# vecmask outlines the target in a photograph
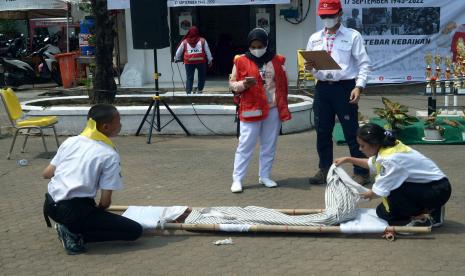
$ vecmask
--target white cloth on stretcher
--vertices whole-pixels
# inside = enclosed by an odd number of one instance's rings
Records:
[[[122,215],[141,224],[144,229],[154,229],[161,223],[159,222],[174,220],[185,212],[188,206],[175,206],[171,207],[155,206],[130,206]],[[357,210],[356,217],[352,220],[340,224],[341,233],[383,233],[388,225],[386,221],[381,219],[376,216],[376,209],[369,209],[361,208]],[[249,224],[221,224],[218,230],[226,232],[247,232],[251,225]]]
[[[170,221],[174,220],[183,214],[187,210],[188,206],[173,206],[169,207],[157,206],[129,206],[126,211],[122,215],[125,217],[135,221],[139,223],[145,229],[152,229],[156,228],[160,223],[161,227],[165,221]]]
[[[352,180],[342,168],[333,165],[328,173],[325,197],[325,211],[320,213],[297,216],[286,215],[271,209],[253,206],[243,208],[237,207],[214,207],[193,209],[184,222],[191,224],[215,224],[220,226],[218,230],[230,232],[246,232],[250,226],[264,224],[273,225],[323,226],[339,225],[342,233],[383,233],[388,225],[387,222],[377,217],[374,209],[363,209],[357,208],[358,203],[364,200],[359,195],[368,190]],[[171,221],[182,215],[187,208],[186,206],[161,207],[147,206],[130,206],[123,215],[138,222],[145,228],[156,228],[158,224],[163,225],[164,221]]]

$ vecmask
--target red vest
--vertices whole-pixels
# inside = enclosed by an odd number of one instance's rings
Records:
[[[184,64],[196,64],[205,63],[207,62],[207,58],[204,47],[205,41],[203,38],[200,38],[195,47],[193,47],[185,40],[183,41],[184,47],[184,56],[183,58]]]
[[[269,110],[269,106],[264,86],[261,81],[257,81],[257,84],[240,93],[239,116],[240,121],[245,122],[252,122],[264,120],[268,116]],[[272,60],[272,62],[275,73],[276,92],[275,93],[276,103],[281,121],[286,121],[291,119],[291,115],[288,108],[288,82],[286,74],[282,67],[285,62],[285,57],[277,54]],[[242,55],[233,60],[236,67],[236,80],[239,81],[244,80],[247,76],[256,78],[256,80],[261,80],[261,78],[258,67],[252,60],[248,59],[245,55]]]

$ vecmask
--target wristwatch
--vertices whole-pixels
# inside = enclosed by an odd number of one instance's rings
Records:
[[[359,88],[361,94],[363,92],[364,88],[365,87],[359,86],[355,86],[355,88]]]

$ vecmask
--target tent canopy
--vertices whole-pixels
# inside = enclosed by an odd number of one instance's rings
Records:
[[[250,5],[273,4],[289,4],[291,0],[217,0],[213,1],[199,0],[166,0],[168,7],[194,6],[215,6],[238,5]],[[130,0],[107,0],[108,9],[112,10],[115,9],[130,9]]]
[[[0,1],[0,19],[22,19],[41,18],[58,17],[62,17],[66,16],[67,6],[66,1],[60,0],[16,0],[14,1]]]

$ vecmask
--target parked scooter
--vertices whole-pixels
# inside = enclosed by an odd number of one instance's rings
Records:
[[[23,57],[25,56],[27,51],[24,36],[22,33],[21,35],[13,39],[5,40],[1,43],[0,52],[0,56],[4,57],[13,58],[18,58]]]
[[[61,86],[62,84],[58,63],[54,56],[55,55],[61,53],[60,49],[57,46],[50,43],[50,38],[47,37],[44,41],[45,46],[33,53],[29,56],[30,63],[18,59],[0,58],[0,81],[4,86],[15,87],[26,84],[33,84],[50,82],[52,80]]]

